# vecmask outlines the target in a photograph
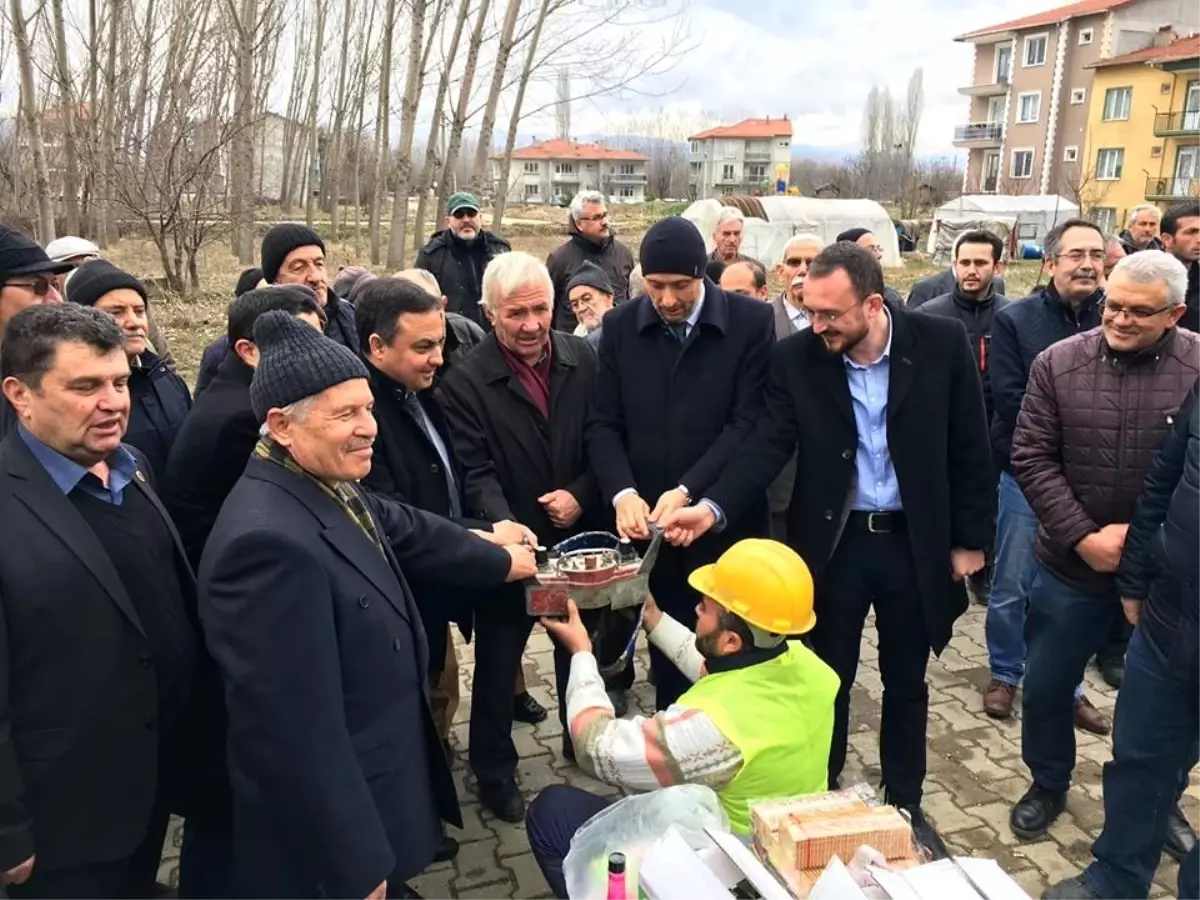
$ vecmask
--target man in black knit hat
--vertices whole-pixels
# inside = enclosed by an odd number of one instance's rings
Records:
[[[767,303],[723,291],[704,277],[707,255],[703,237],[692,223],[677,216],[659,220],[644,236],[640,256],[647,295],[615,307],[605,316],[597,388],[587,435],[589,457],[605,502],[612,502],[620,535],[644,541],[659,518],[701,497],[753,429],[762,405],[767,361],[774,338],[773,312]],[[720,534],[712,535],[687,548],[662,547],[650,582],[659,607],[684,623],[692,621],[699,596],[686,584],[689,572],[714,560],[728,547],[742,538],[767,534],[766,490]],[[650,648],[660,711],[673,702],[691,685],[667,657]]]
[[[489,589],[535,574],[534,554],[525,546],[500,547],[440,517],[365,493],[356,483],[369,472],[376,430],[367,368],[357,356],[282,310],[261,315],[253,330],[259,359],[250,388],[250,402],[264,434],[217,519],[201,561],[199,606],[207,642],[225,684],[229,719],[227,743],[234,816],[234,882],[237,896],[413,897],[403,883],[429,865],[441,840],[441,819],[462,825],[453,779],[435,731],[426,694],[428,647],[405,574],[433,578],[467,589]]]
[[[598,346],[602,331],[602,318],[614,306],[614,292],[607,275],[599,266],[586,259],[568,281],[566,292],[568,302],[579,323],[574,332],[576,336],[586,337],[593,346]]]
[[[191,407],[191,397],[185,382],[162,359],[148,349],[148,300],[145,288],[137,278],[104,260],[95,260],[80,266],[72,275],[69,289],[71,301],[83,306],[92,306],[112,316],[125,333],[125,349],[130,365],[129,391],[131,396],[131,407],[125,441],[144,453],[157,482],[161,482],[171,447]]]
[[[296,223],[281,223],[270,228],[264,235],[261,246],[261,264],[264,280],[269,284],[305,284],[314,291],[326,313],[326,335],[357,353],[359,348],[352,306],[330,290],[330,277],[326,266],[324,242],[316,232],[304,225]]]

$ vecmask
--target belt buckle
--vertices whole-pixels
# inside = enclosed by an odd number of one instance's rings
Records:
[[[889,514],[885,512],[869,512],[867,519],[867,529],[869,533],[876,534],[883,534],[890,533],[890,528],[884,527],[876,527],[876,522],[877,516],[886,522],[886,518]]]

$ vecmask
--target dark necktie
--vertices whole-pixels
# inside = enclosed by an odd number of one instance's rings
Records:
[[[686,322],[674,323],[668,324],[668,327],[677,340],[681,345],[685,342],[687,335],[687,323]]]
[[[433,433],[433,427],[421,406],[418,396],[415,392],[406,391],[403,400],[404,407],[413,418],[434,448],[441,460],[447,487],[449,502],[449,517],[455,519],[462,518],[462,506],[451,462],[447,457],[450,451],[447,446],[445,455],[441,452],[439,441]]]

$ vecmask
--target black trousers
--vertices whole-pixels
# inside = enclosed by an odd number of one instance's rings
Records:
[[[169,812],[165,805],[159,805],[153,810],[142,842],[130,856],[121,859],[49,870],[39,870],[36,859],[32,876],[23,884],[7,885],[8,894],[13,898],[62,898],[66,899],[99,898],[116,900],[150,898],[155,896],[155,883],[169,819]]]
[[[928,693],[925,676],[930,650],[911,549],[907,533],[871,534],[849,522],[816,592],[816,625],[812,633],[813,650],[838,674],[841,684],[835,703],[835,718],[829,765],[829,788],[836,789],[846,758],[850,696],[859,661],[861,638],[866,615],[874,606],[883,694],[880,736],[882,779],[887,801],[898,806],[919,805],[926,771],[926,742]]]
[[[1128,621],[1123,614],[1119,614],[1114,617],[1105,645],[1096,655],[1096,660],[1098,665],[1109,663],[1123,663],[1133,630],[1133,626]]]
[[[563,862],[570,849],[571,841],[577,831],[592,817],[611,804],[612,800],[570,785],[549,785],[530,804],[526,817],[527,837],[534,857],[555,897],[565,900],[568,896],[563,868]]]

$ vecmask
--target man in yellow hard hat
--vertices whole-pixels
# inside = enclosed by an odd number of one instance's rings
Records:
[[[687,783],[703,784],[716,790],[735,834],[749,834],[749,803],[752,799],[820,792],[827,788],[827,766],[839,680],[833,670],[800,642],[786,639],[809,632],[814,625],[812,576],[803,560],[785,544],[751,538],[734,544],[716,562],[693,571],[688,582],[703,598],[697,609],[696,633],[659,610],[648,596],[642,624],[650,641],[694,683],[676,702],[652,718],[617,719],[608,699],[587,632],[572,601],[567,620],[542,619],[543,625],[573,655],[566,695],[567,721],[579,765],[598,779],[621,788],[644,791]],[[611,800],[574,787],[554,785],[543,790],[530,807],[526,821],[531,849],[557,897],[567,897],[561,866],[576,830]]]

